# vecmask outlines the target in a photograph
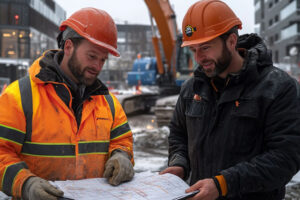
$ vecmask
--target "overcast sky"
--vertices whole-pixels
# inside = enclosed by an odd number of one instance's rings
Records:
[[[143,0],[55,0],[59,5],[65,9],[67,13],[67,17],[71,15],[74,12],[84,7],[95,7],[107,11],[113,18],[117,23],[123,23],[126,21],[130,24],[150,24],[149,16],[148,11],[146,5]],[[254,32],[254,0],[222,0],[225,2],[231,7],[243,23],[243,30],[240,32],[241,34]],[[178,28],[181,29],[182,20],[186,12],[190,6],[199,0],[169,0],[174,10],[177,17]]]

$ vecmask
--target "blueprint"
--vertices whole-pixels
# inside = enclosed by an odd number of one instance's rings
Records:
[[[159,199],[166,200],[179,199],[177,198],[183,195],[186,195],[185,190],[189,187],[183,180],[178,177],[174,175],[170,174],[159,175],[158,173],[146,172],[136,173],[132,181],[124,183],[118,186],[111,186],[105,178],[97,178],[80,180],[66,181],[60,181],[50,182],[54,185],[64,191],[64,197],[77,200],[135,200],[155,200]]]

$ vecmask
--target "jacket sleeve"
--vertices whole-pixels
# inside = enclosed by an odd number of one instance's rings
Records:
[[[132,164],[134,164],[133,153],[133,141],[132,132],[130,127],[125,113],[121,105],[114,95],[112,93],[111,95],[113,98],[114,103],[115,107],[115,113],[113,125],[111,130],[110,137],[109,156],[115,149],[121,150],[127,152],[129,156],[131,159]]]
[[[184,168],[185,174],[184,179],[188,178],[190,171],[189,159],[188,154],[188,139],[186,126],[185,121],[186,123],[185,114],[185,100],[183,96],[182,92],[181,92],[176,104],[175,110],[169,126],[170,130],[170,134],[168,139],[169,145],[169,158],[168,165],[171,166],[180,166]],[[185,88],[186,87],[182,87],[184,92]]]
[[[271,191],[284,186],[290,181],[294,174],[298,172],[300,164],[300,150],[299,146],[300,142],[300,92],[298,83],[290,78],[290,81],[286,81],[281,84],[278,89],[278,92],[270,103],[270,105],[266,112],[264,120],[264,137],[263,152],[252,159],[248,162],[243,162],[220,172],[225,177],[228,190],[228,198],[247,193],[256,192],[264,192]]]
[[[20,198],[21,196],[22,186],[25,180],[30,176],[34,176],[28,169],[26,163],[22,161],[20,157],[24,139],[25,139],[25,119],[22,108],[18,84],[17,81],[6,88],[5,92],[0,96],[0,163],[0,172],[1,182],[0,187],[3,192],[8,195]]]

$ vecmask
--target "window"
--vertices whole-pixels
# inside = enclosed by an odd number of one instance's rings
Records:
[[[298,34],[298,23],[297,25],[296,23],[286,28],[281,31],[281,39],[286,39],[290,37],[294,36]]]
[[[7,29],[2,29],[0,37],[1,43],[1,48],[0,57],[11,58],[29,58],[29,37],[28,32],[27,30]]]
[[[276,15],[274,19],[274,21],[275,23],[279,21],[279,15]]]
[[[255,24],[254,29],[255,31],[254,32],[258,34],[260,34],[261,30],[261,24]]]
[[[9,14],[9,24],[15,25],[19,25],[26,26],[28,25],[28,20],[29,16],[28,11],[28,7],[21,4],[12,4],[11,7]]]
[[[269,21],[269,26],[272,26],[273,22],[273,20],[271,18]]]
[[[295,0],[289,4],[284,8],[281,10],[280,15],[280,19],[282,20],[286,18],[297,11],[297,4]]]
[[[261,7],[261,1],[257,1],[255,4],[255,11],[259,10]]]
[[[9,4],[5,3],[0,3],[0,24],[8,24],[8,8],[7,8],[8,6],[7,5]]]
[[[273,4],[272,2],[270,3],[269,4],[269,8],[272,8]]]
[[[30,7],[37,11],[38,12],[49,20],[50,20],[58,26],[59,26],[62,21],[66,18],[66,14],[65,11],[58,5],[53,3],[55,2],[48,0],[44,1],[38,0],[31,0],[30,3]]]

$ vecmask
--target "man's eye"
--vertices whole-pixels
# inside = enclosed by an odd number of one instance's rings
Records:
[[[89,58],[92,59],[96,58],[97,57],[93,55],[89,55]]]
[[[206,46],[202,47],[202,50],[208,50],[209,48],[209,46]]]

